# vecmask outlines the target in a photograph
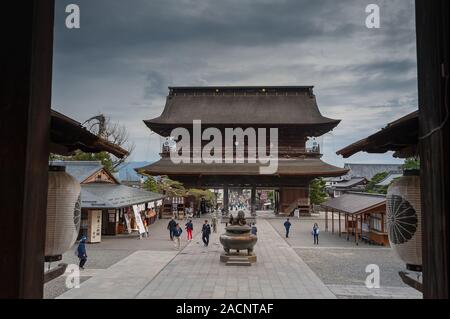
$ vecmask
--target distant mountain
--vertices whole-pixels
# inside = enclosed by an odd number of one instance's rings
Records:
[[[130,182],[136,181],[140,181],[141,176],[137,174],[135,170],[133,169],[143,167],[152,163],[153,162],[141,161],[130,161],[132,162],[127,162],[120,165],[117,169],[117,173],[115,174],[121,182],[125,181]]]

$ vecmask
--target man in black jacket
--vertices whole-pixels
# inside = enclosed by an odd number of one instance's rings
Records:
[[[202,239],[204,243],[204,245],[206,248],[209,244],[209,237],[211,232],[211,228],[206,219],[205,222],[202,228]]]
[[[174,218],[172,218],[169,222],[167,228],[169,230],[170,238],[173,242],[174,236],[173,238],[174,231],[176,227],[177,224]]]

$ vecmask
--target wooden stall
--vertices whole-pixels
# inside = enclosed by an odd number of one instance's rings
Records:
[[[320,206],[326,211],[325,230],[329,230],[328,222],[329,222],[328,214],[331,212],[331,225],[332,233],[336,232],[334,222],[336,212],[338,215],[338,233],[340,237],[343,232],[347,235],[348,241],[352,235],[356,244],[362,241],[372,244],[385,246],[389,246],[388,235],[385,228],[386,208],[386,199],[384,195],[373,194],[354,192],[348,192],[336,198],[329,199]],[[341,228],[341,215],[344,215],[344,232]]]

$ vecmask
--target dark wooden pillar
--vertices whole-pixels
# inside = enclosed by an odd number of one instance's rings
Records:
[[[326,209],[325,212],[325,231],[328,232],[328,209]]]
[[[449,298],[449,220],[449,197],[449,125],[448,120],[450,51],[449,46],[449,36],[450,25],[449,18],[450,4],[448,0],[416,0],[416,21],[418,72],[419,108],[419,151],[421,163],[421,183],[423,235],[423,298]]]
[[[252,187],[251,190],[251,214],[255,214],[256,212],[256,187]]]
[[[223,189],[224,194],[223,195],[223,207],[225,212],[228,213],[229,211],[229,189],[226,185]]]
[[[348,225],[349,221],[348,214],[345,214],[345,227],[347,236],[347,240],[348,242],[350,238],[349,237],[349,230]]]
[[[338,215],[339,213],[338,217],[339,215],[338,221],[339,219],[339,235],[341,238],[341,214],[339,210]]]
[[[0,232],[3,243],[0,247],[0,271],[1,277],[0,298],[43,298],[45,235],[48,173],[50,112],[51,100],[54,4],[54,0],[31,0],[29,1],[10,1],[2,17],[1,38],[2,43],[0,73],[1,80],[0,108],[2,112],[0,119],[0,133],[1,145],[0,168],[2,181],[0,219]]]
[[[332,232],[334,235],[334,210],[331,210],[331,215],[332,223],[331,221],[332,225],[331,224],[332,227]]]

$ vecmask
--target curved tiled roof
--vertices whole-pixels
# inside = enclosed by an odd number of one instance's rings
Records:
[[[141,204],[158,200],[164,198],[165,196],[161,194],[148,191],[123,185],[110,184],[104,183],[93,183],[91,184],[85,184],[81,185],[81,198],[82,202],[81,204],[82,208],[117,208],[126,207],[138,204]]]
[[[48,164],[55,166],[64,166],[67,173],[73,177],[80,183],[84,182],[87,178],[91,176],[97,172],[103,169],[103,166],[100,161],[53,161]]]
[[[208,125],[232,127],[237,126],[268,126],[272,127],[287,126],[315,126],[323,134],[333,129],[340,121],[324,117],[320,112],[311,86],[305,87],[300,86],[296,87],[181,87],[171,88],[163,113],[157,118],[144,121],[149,128],[161,135],[167,135],[170,129],[177,127],[184,127],[192,125],[193,120],[201,120],[203,125]]]
[[[332,198],[328,199],[325,203],[321,204],[322,207],[329,209],[333,209],[342,212],[353,214],[358,214],[370,209],[376,207],[384,205],[386,201],[386,197],[383,195],[363,193],[352,192],[348,192],[336,198]]]
[[[235,175],[244,175],[251,176],[260,175],[259,171],[260,163],[246,163],[220,164],[216,163],[210,164],[205,164],[185,163],[175,164],[168,158],[163,158],[159,161],[144,167],[135,169],[138,171],[150,175],[200,175],[204,176],[211,175],[220,175],[224,176]],[[279,159],[278,164],[278,172],[272,175],[287,176],[338,176],[346,174],[348,170],[328,164],[317,158],[307,158],[305,159]]]

